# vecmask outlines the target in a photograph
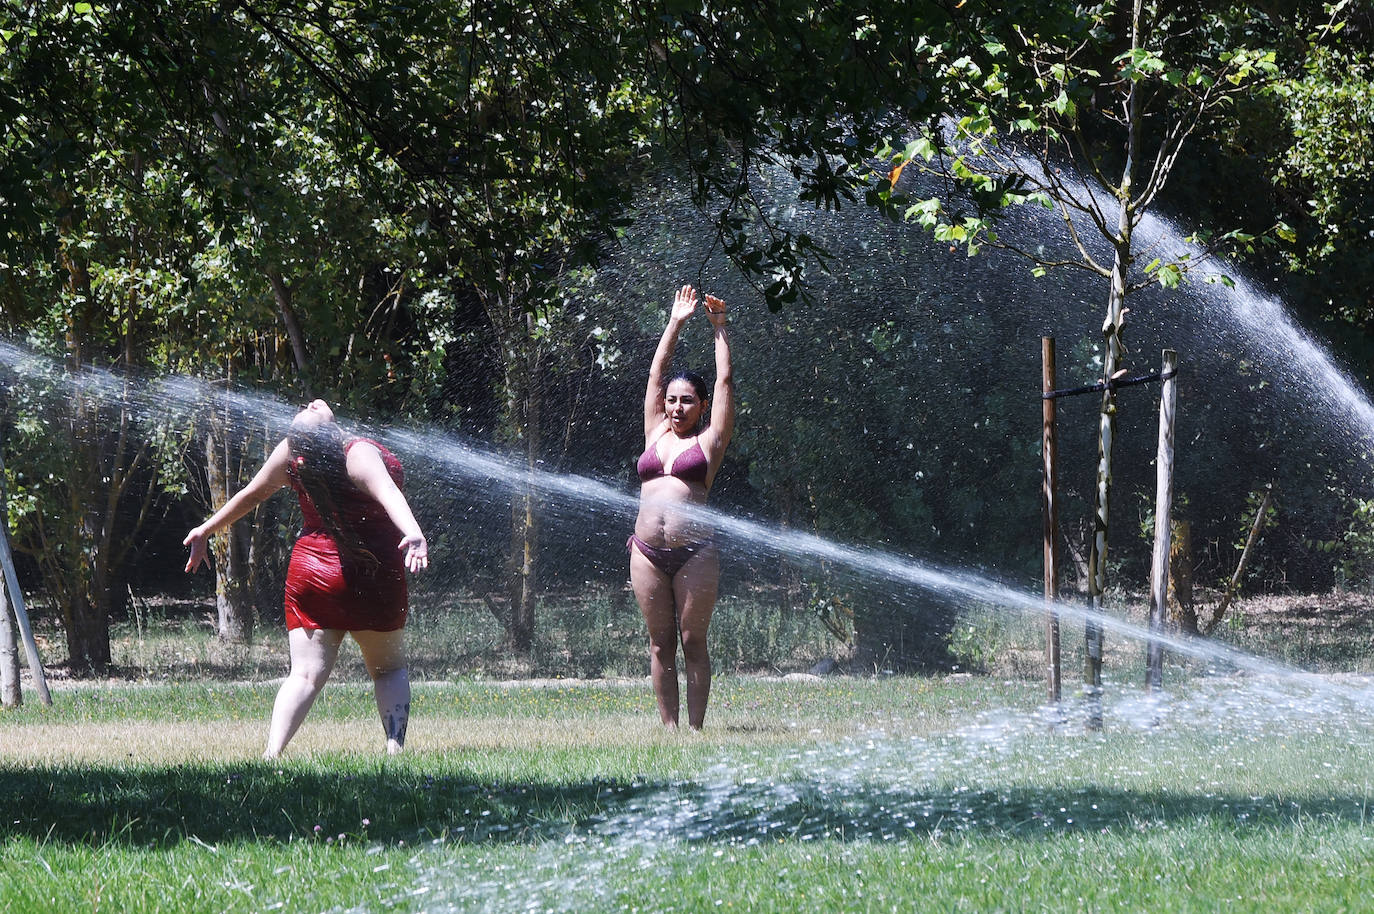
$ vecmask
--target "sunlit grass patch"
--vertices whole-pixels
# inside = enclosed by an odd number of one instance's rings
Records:
[[[387,758],[366,683],[332,683],[284,760],[258,760],[272,684],[60,689],[53,710],[31,707],[0,718],[0,910],[318,911],[1081,910],[1332,910],[1372,892],[1374,730],[1365,725],[1374,696],[1366,680],[1248,675],[1178,679],[1162,697],[1111,686],[1102,733],[1086,733],[1074,699],[1055,714],[1039,707],[1040,683],[979,677],[848,679],[720,677],[705,733],[663,731],[644,680],[426,683],[417,686],[410,752]]]
[[[718,677],[705,733],[667,733],[658,725],[653,695],[647,680],[416,683],[413,688],[409,750],[413,753],[463,752],[477,749],[602,748],[689,740],[700,746],[788,744],[798,739],[828,740],[876,728],[915,730],[946,727],[951,719],[983,704],[1000,704],[1017,695],[1026,704],[1034,692],[1022,684],[938,679],[776,678]],[[30,704],[0,717],[0,761],[31,763],[94,761],[177,764],[185,761],[256,758],[262,748],[277,682],[255,683],[163,683],[54,686],[54,708]],[[368,682],[333,682],[324,689],[290,748],[291,756],[366,753],[381,748],[380,727]]]

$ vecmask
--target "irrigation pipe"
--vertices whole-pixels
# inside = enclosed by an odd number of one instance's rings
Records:
[[[1132,378],[1110,379],[1093,384],[1072,388],[1046,391],[1042,393],[1042,399],[1049,400],[1078,395],[1116,389],[1159,381],[1166,381],[1176,376],[1177,370],[1162,372],[1156,372]]]

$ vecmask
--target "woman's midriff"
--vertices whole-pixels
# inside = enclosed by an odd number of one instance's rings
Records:
[[[704,485],[685,482],[674,477],[661,477],[642,484],[640,508],[635,527],[635,535],[649,545],[671,547],[701,542],[710,538],[713,532],[710,526],[690,517],[690,511],[674,510],[675,503],[687,508],[705,504],[707,492]]]

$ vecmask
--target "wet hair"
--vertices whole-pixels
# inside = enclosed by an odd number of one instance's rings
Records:
[[[357,535],[341,518],[338,505],[342,494],[358,490],[347,475],[345,439],[342,429],[334,422],[304,422],[297,420],[292,423],[287,437],[291,458],[287,471],[297,479],[319,515],[328,535],[333,539],[339,551],[341,561],[345,566],[369,572],[375,570],[380,564],[375,554],[365,547]]]
[[[688,370],[680,370],[667,379],[664,387],[665,395],[667,386],[675,381],[684,380],[692,385],[699,400],[704,404],[709,402],[709,390],[705,379],[698,373]]]
[[[708,386],[704,378],[698,373],[688,370],[680,370],[668,378],[664,386],[663,393],[666,398],[667,387],[676,381],[682,380],[691,384],[703,408],[703,412],[700,417],[696,427],[699,432],[705,416],[705,408],[709,405],[710,399]]]

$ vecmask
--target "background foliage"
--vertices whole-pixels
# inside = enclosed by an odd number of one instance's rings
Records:
[[[254,469],[276,412],[201,408],[176,420],[139,400],[144,381],[177,373],[284,403],[320,394],[366,425],[410,424],[515,454],[524,470],[564,470],[628,486],[644,372],[673,286],[687,280],[725,293],[735,307],[742,418],[714,503],[774,525],[976,569],[1021,587],[1038,577],[1037,336],[1060,339],[1061,372],[1087,384],[1101,368],[1099,289],[1070,279],[1038,278],[1012,260],[954,250],[992,232],[1049,254],[1066,240],[1036,216],[1003,211],[1026,190],[1012,174],[988,185],[937,148],[957,118],[978,111],[978,129],[1038,137],[1079,128],[1090,145],[1109,138],[1105,86],[1121,74],[1153,80],[1166,110],[1215,68],[1248,54],[1254,79],[1199,122],[1157,203],[1188,235],[1230,239],[1237,264],[1262,289],[1282,293],[1365,382],[1374,273],[1368,257],[1369,12],[1354,4],[1213,3],[1194,13],[1161,13],[1153,45],[1124,63],[1121,4],[608,2],[385,4],[104,2],[0,4],[0,308],[0,331],[52,362],[1,374],[10,523],[46,612],[61,620],[75,671],[108,665],[108,622],[128,615],[127,594],[181,587],[176,555],[183,530]],[[1184,286],[1133,304],[1129,365],[1147,370],[1161,344],[1185,350],[1181,477],[1203,583],[1230,576],[1257,490],[1278,481],[1276,517],[1252,566],[1252,588],[1368,585],[1367,431],[1335,428],[1277,396],[1274,369],[1227,333],[1223,309]],[[573,505],[517,511],[528,492],[458,481],[407,457],[454,587],[483,602],[516,653],[531,649],[539,607],[623,586],[623,517],[588,523]],[[904,664],[945,666],[958,607],[816,561],[739,547],[726,586],[758,588],[788,612],[820,614],[865,662],[897,653]],[[221,625],[272,610],[293,511],[275,504],[217,556]],[[1122,407],[1117,512],[1141,515],[1150,503],[1153,417],[1144,395]],[[1091,479],[1066,470],[1066,534],[1081,552]],[[932,152],[929,178],[901,177],[883,148]],[[1128,582],[1143,580],[1145,545],[1130,538],[1114,556]],[[1092,453],[1088,420],[1064,423],[1064,459]],[[507,563],[528,542],[542,559],[533,571]],[[70,376],[113,379],[71,393]],[[681,359],[705,361],[689,335]],[[912,224],[882,221],[914,206]]]

